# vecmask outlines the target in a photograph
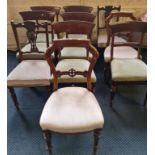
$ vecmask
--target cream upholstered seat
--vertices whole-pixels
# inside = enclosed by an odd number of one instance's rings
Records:
[[[90,64],[88,60],[80,59],[62,59],[64,60],[60,60],[57,65],[56,67],[56,71],[57,70],[65,71],[70,69],[73,68],[78,71],[83,71],[88,70],[88,68]],[[68,75],[64,75],[59,78],[59,83],[86,83],[87,81],[88,80],[81,75],[76,75],[75,77],[71,77]],[[94,71],[92,71],[91,78],[92,83],[96,83],[96,77]],[[53,75],[51,79],[52,81],[53,83]]]
[[[30,51],[31,47],[31,45],[30,44],[26,44],[21,50],[23,54],[23,56],[22,54],[23,59],[45,59],[45,56],[44,55],[47,49],[48,48],[46,43],[36,43],[36,45],[38,49],[41,53],[36,53],[32,52],[31,54],[31,52],[27,53],[23,53],[26,52]],[[17,59],[19,59],[19,53],[18,51],[16,55]],[[53,55],[54,57],[54,54]]]
[[[111,66],[112,80],[115,81],[146,81],[147,79],[147,69],[146,64],[142,61],[138,59],[114,59],[113,61],[112,59]]]
[[[106,47],[107,43],[107,36],[108,38],[107,34],[102,33],[104,34],[99,34],[98,37],[97,41],[98,47]],[[123,38],[118,36],[115,36],[115,42],[119,43],[120,42],[125,42],[127,41]],[[111,42],[111,41],[110,40],[110,42]]]
[[[39,33],[37,34],[37,38],[36,42],[39,43],[46,43],[47,42],[46,39],[46,34],[44,33]],[[50,43],[51,43],[53,39],[57,39],[57,35],[55,34],[54,33],[54,38],[52,38],[52,34],[48,34],[49,42]]]
[[[114,59],[119,58],[117,59],[122,58],[122,59],[129,58],[133,59],[137,58],[138,54],[138,51],[135,49],[129,46],[117,46],[119,47],[114,47],[113,57]],[[111,57],[110,50],[111,46],[109,46],[105,49],[104,54],[104,61],[108,63],[109,61],[110,63]]]
[[[85,48],[79,47],[64,47],[61,51],[61,59],[77,58],[81,58],[82,59],[86,58],[87,54],[87,50]]]
[[[8,84],[7,82],[8,87],[15,87],[22,86],[26,87],[33,86],[46,86],[50,85],[49,78],[50,80],[50,68],[48,64],[45,60],[24,60],[16,66],[8,76],[7,80]]]
[[[51,95],[46,103],[41,116],[40,121],[40,125],[43,130],[48,130],[63,133],[75,133],[89,131],[99,128],[102,128],[104,123],[104,119],[102,113],[102,112],[96,99],[93,93],[89,91],[85,88],[79,87],[67,87],[56,90],[52,95]]]

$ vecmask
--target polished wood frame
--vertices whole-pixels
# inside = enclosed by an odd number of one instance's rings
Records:
[[[147,23],[145,22],[135,21],[131,21],[133,22],[121,23],[123,24],[110,25],[111,32],[112,36],[111,51],[111,62],[113,59],[113,48],[117,46],[129,46],[138,48],[138,53],[137,58],[140,59],[140,55],[143,42],[144,35],[147,31]],[[141,36],[138,42],[134,42],[118,43],[114,43],[114,39],[116,34],[118,33],[122,33],[123,32],[129,32],[134,33],[132,32],[137,32],[141,33]],[[116,91],[116,87],[119,85],[146,85],[147,83],[147,81],[115,81],[112,79],[111,85],[110,96],[110,105],[111,107],[114,99],[114,96]],[[147,94],[145,96],[144,103],[144,107],[146,103]]]
[[[76,76],[77,75],[82,75],[87,78],[87,89],[90,91],[92,91],[91,77],[91,73],[96,63],[97,59],[99,56],[99,54],[95,47],[92,46],[90,41],[88,40],[81,40],[69,39],[67,40],[55,40],[53,41],[53,45],[47,49],[45,56],[46,59],[50,67],[54,77],[54,82],[53,91],[57,91],[58,89],[58,78],[63,75],[68,75],[72,77]],[[51,60],[51,55],[54,51],[58,51],[61,52],[57,49],[65,47],[84,47],[88,49],[92,55],[92,57],[90,60],[90,65],[87,71],[77,71],[73,68],[67,71],[57,71],[55,68],[55,66],[52,59]],[[52,154],[52,145],[51,140],[52,136],[52,132],[55,133],[54,131],[44,130],[43,131],[43,135],[46,142],[47,148],[50,154],[51,152]],[[93,148],[94,153],[96,152],[98,144],[99,136],[100,138],[100,133],[101,129],[95,129],[94,132],[94,150]],[[84,133],[86,132],[82,132],[78,133],[71,133],[74,134],[79,134]],[[61,134],[69,134],[67,133],[58,133]]]

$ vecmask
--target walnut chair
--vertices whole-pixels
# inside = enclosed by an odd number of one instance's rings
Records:
[[[120,12],[121,8],[120,4],[119,6],[105,5],[107,6],[101,7],[98,6],[97,9],[97,44],[99,48],[103,48],[106,47],[107,43],[107,34],[105,21],[106,19],[110,14],[110,13],[115,12]],[[118,18],[117,17],[115,21],[117,21],[120,19]]]
[[[91,13],[93,9],[94,8],[90,6],[80,5],[67,5],[69,6],[64,6],[63,8],[65,12],[84,12]]]
[[[91,22],[82,21],[74,20],[69,20],[67,21],[55,23],[53,25],[53,31],[56,35],[57,33],[58,38],[61,38],[61,34],[65,33],[66,35],[62,37],[64,38],[81,39],[91,39],[91,35],[95,24]],[[72,48],[66,47],[62,49],[60,54],[59,55],[59,59],[68,59],[72,58],[79,59],[88,59],[89,55],[89,52],[84,48],[80,48],[74,47]],[[77,52],[72,52],[72,50],[74,50]]]
[[[110,27],[112,35],[111,52],[111,60],[110,64],[111,72],[111,76],[112,82],[111,87],[110,106],[112,106],[113,101],[116,88],[117,85],[131,85],[133,84],[146,85],[147,81],[147,69],[146,65],[140,58],[140,54],[137,54],[137,58],[136,59],[132,59],[124,58],[125,59],[114,58],[114,47],[125,46],[135,47],[138,49],[138,53],[140,53],[143,41],[144,35],[146,33],[147,29],[147,25],[145,22],[133,21],[131,22],[124,23],[120,24],[112,25]],[[139,32],[141,35],[141,37],[138,42],[132,42],[120,43],[116,43],[114,42],[115,38],[115,36],[117,33],[121,33],[124,32],[132,32],[130,33]],[[146,102],[146,96],[145,99],[144,106]]]
[[[48,88],[50,94],[50,80],[49,82],[50,76],[50,68],[46,60],[42,60],[43,55],[44,57],[45,52],[41,52],[39,51],[36,43],[35,44],[36,39],[36,35],[37,37],[35,30],[38,26],[46,29],[46,33],[47,31],[48,24],[44,23],[38,25],[38,23],[36,26],[36,23],[31,21],[26,21],[22,23],[14,23],[12,20],[11,25],[12,25],[16,40],[18,48],[20,60],[20,62],[11,72],[8,76],[7,81],[7,86],[10,91],[12,98],[17,109],[19,110],[19,106],[16,95],[14,89],[14,87],[32,87],[43,86]],[[29,51],[25,52],[22,52],[20,45],[18,36],[17,29],[21,29],[21,28],[25,29],[29,42],[30,46]],[[26,59],[24,55],[28,53],[33,57],[33,55],[39,54],[41,55],[40,58],[36,59],[30,58],[32,59]]]
[[[55,17],[55,12],[48,11],[42,10],[37,10],[33,11],[23,11],[18,13],[22,16],[23,21],[27,21],[28,20],[36,22],[38,24],[43,22],[47,22],[49,24],[48,29],[48,35],[49,43],[52,43],[53,38],[54,40],[54,35],[52,33],[52,26],[51,26],[54,21]],[[46,32],[40,28],[38,26],[37,31],[37,38],[36,42],[41,46],[45,46],[47,42],[46,36]]]
[[[48,63],[50,67],[54,77],[54,83],[53,92],[47,101],[43,109],[40,120],[40,125],[42,129],[49,153],[52,153],[52,143],[51,141],[52,133],[67,134],[77,134],[89,132],[94,131],[94,153],[96,152],[98,143],[99,137],[100,132],[103,127],[104,121],[103,115],[99,105],[94,95],[91,91],[92,91],[91,80],[91,73],[94,67],[96,62],[99,55],[97,51],[91,44],[89,40],[54,40],[53,45],[47,49],[45,56]],[[70,68],[70,69],[65,71],[57,70],[54,65],[50,56],[52,52],[53,52],[61,47],[82,47],[86,48],[90,51],[92,55],[89,66],[86,70],[81,71],[74,68]],[[70,87],[58,88],[58,82],[59,77],[63,76],[66,75],[73,77],[76,75],[84,76],[87,80],[87,88],[79,87],[74,87],[76,86]]]
[[[54,12],[56,15],[56,20],[58,23],[59,19],[59,15],[61,8],[62,7],[54,6],[32,6],[30,7],[32,11],[39,11],[37,10],[47,11]]]
[[[110,48],[111,40],[111,34],[109,26],[113,24],[129,21],[135,21],[136,19],[131,12],[114,12],[116,13],[112,13],[107,17],[106,21],[107,37],[107,46],[104,51],[104,78],[105,82],[109,82],[109,64],[111,60]],[[114,47],[114,53],[113,57],[116,58],[122,58],[120,59],[128,58],[132,58],[130,59],[136,58],[140,56],[137,50],[134,48],[127,46],[121,46],[119,47]],[[132,36],[129,32],[125,32],[123,33],[119,33],[116,35],[115,36],[115,42],[119,43],[124,42],[124,43],[128,41],[132,41]],[[115,19],[113,18],[120,19],[120,18],[125,21],[119,21],[114,23],[113,21],[111,24],[112,19]]]

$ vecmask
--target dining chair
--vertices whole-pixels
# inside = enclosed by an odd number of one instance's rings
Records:
[[[99,48],[101,48],[106,47],[107,43],[107,34],[105,21],[106,19],[110,14],[110,13],[115,12],[120,12],[121,8],[121,5],[117,6],[109,5],[107,5],[103,7],[99,7],[98,5],[97,10],[97,44]],[[119,19],[120,18],[116,18],[112,21],[118,21]]]
[[[46,23],[39,24],[39,25],[34,22],[30,21],[26,21],[22,23],[16,23],[12,21],[11,24],[14,32],[19,54],[20,59],[20,63],[10,72],[7,78],[7,86],[10,92],[16,108],[19,110],[19,106],[16,95],[14,89],[16,87],[35,87],[40,86],[47,87],[48,89],[49,94],[50,92],[50,82],[49,80],[51,75],[50,71],[50,67],[44,57],[44,61],[43,59],[45,52],[40,52],[37,46],[36,41],[37,35],[36,31],[35,31],[38,26],[42,28],[47,32],[47,30],[48,24]],[[26,34],[29,42],[29,51],[26,50],[26,52],[22,50],[20,44],[18,34],[18,29],[22,29],[26,30]],[[31,54],[31,60],[29,56],[28,59],[23,55],[28,55],[26,54]],[[39,59],[36,59],[35,55],[39,55],[38,54],[42,56],[38,57],[37,58]],[[34,58],[33,56],[34,54]]]
[[[84,12],[91,13],[93,9],[94,8],[90,6],[80,5],[70,5],[66,6],[63,6],[64,11],[67,12]]]
[[[91,44],[90,40],[79,40],[71,39],[69,40],[54,40],[53,45],[47,49],[45,56],[48,63],[53,74],[54,78],[54,83],[53,92],[46,102],[41,115],[40,121],[40,125],[42,129],[49,153],[52,153],[52,133],[65,134],[70,134],[68,135],[84,133],[94,131],[94,147],[93,151],[96,152],[100,135],[102,129],[104,124],[104,120],[102,112],[98,102],[94,94],[92,93],[91,74],[96,62],[99,55],[97,51]],[[60,48],[64,48],[65,47],[80,47],[87,48],[91,52],[92,56],[90,60],[90,63],[87,69],[82,71],[75,68],[70,68],[67,70],[58,70],[56,69],[50,56],[52,52]],[[87,88],[79,87],[74,87],[76,86],[70,87],[58,88],[59,78],[67,75],[73,77],[77,75],[82,76],[87,79]]]
[[[59,39],[61,36],[61,34],[65,33],[65,36],[62,37],[65,39],[69,38],[76,39],[91,39],[91,35],[95,24],[91,22],[82,21],[74,20],[67,20],[69,21],[65,21],[56,23],[53,24],[53,31],[58,37]],[[59,55],[59,59],[68,59],[72,58],[81,59],[88,59],[89,57],[89,52],[84,48],[70,47],[66,47],[62,49],[60,54]],[[72,52],[72,50],[74,50],[77,52]]]
[[[121,23],[129,21],[136,21],[136,17],[130,12],[114,12],[116,13],[112,13],[107,17],[106,22],[107,37],[107,43],[106,47],[104,51],[103,58],[104,56],[104,80],[107,84],[109,82],[110,72],[109,68],[109,64],[111,60],[110,47],[111,47],[110,45],[112,40],[111,33],[110,25],[116,24],[117,23]],[[138,56],[138,51],[134,48],[127,46],[121,46],[119,47],[114,47],[114,53],[113,57],[116,58],[122,58],[120,59],[128,58],[132,58],[130,59],[136,58],[141,56],[139,54]],[[129,32],[123,32],[121,33],[117,33],[119,34],[115,35],[115,42],[119,43],[120,42],[124,42],[124,43],[128,41],[132,41],[132,34]],[[119,19],[119,21],[113,22],[111,24],[112,19],[115,19]]]
[[[32,11],[39,11],[37,10],[41,11],[40,10],[44,11],[48,11],[53,12],[56,14],[56,20],[58,23],[59,19],[59,15],[61,8],[62,7],[54,6],[32,6],[30,7]]]
[[[140,55],[141,49],[143,42],[144,35],[147,31],[147,26],[146,22],[135,21],[131,21],[129,22],[112,25],[110,25],[111,32],[112,36],[112,39],[110,53],[111,59],[110,63],[111,73],[111,80],[112,78],[111,86],[110,105],[111,107],[113,102],[115,93],[116,91],[116,87],[119,85],[146,85],[147,83],[147,67],[145,63],[140,59]],[[124,46],[135,47],[138,49],[137,58],[133,59],[125,58],[124,59],[116,58],[114,56],[114,47],[121,47]],[[117,33],[121,33],[123,32],[130,32],[132,33],[137,32],[141,34],[141,36],[137,42],[129,42],[123,43],[125,42],[120,43],[116,43],[115,41],[115,37]],[[145,97],[144,106],[146,103],[146,95]]]
[[[38,24],[43,22],[47,22],[48,24],[48,36],[49,42],[51,45],[53,38],[54,40],[54,37],[52,33],[52,26],[51,26],[54,21],[55,16],[55,12],[46,11],[42,10],[37,10],[33,11],[22,11],[18,13],[21,15],[21,16],[23,20],[23,21],[27,21],[28,20],[36,22]],[[38,27],[37,30],[37,38],[36,42],[40,44],[42,45],[40,46],[45,46],[47,42],[46,38],[45,35],[46,37],[46,32],[42,30],[42,29]]]

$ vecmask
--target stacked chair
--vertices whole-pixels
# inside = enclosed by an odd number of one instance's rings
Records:
[[[97,148],[100,131],[103,127],[104,121],[102,113],[98,103],[93,93],[91,92],[92,90],[91,74],[94,67],[97,59],[99,55],[97,51],[91,44],[90,40],[82,40],[66,39],[64,40],[54,40],[53,45],[47,49],[46,54],[46,58],[49,64],[53,74],[54,80],[53,92],[47,101],[42,112],[40,120],[40,125],[42,129],[49,153],[53,152],[52,151],[51,137],[51,133],[68,134],[73,134],[84,133],[94,131],[94,154]],[[73,67],[69,68],[65,68],[68,70],[60,70],[55,67],[53,61],[52,63],[51,54],[55,51],[65,47],[81,47],[86,48],[91,52],[92,56],[89,62],[88,68],[84,70],[77,70]],[[86,80],[87,86],[86,88],[80,87],[66,87],[58,89],[59,77],[68,75],[73,78],[77,75],[83,76]],[[75,52],[77,51],[72,51]]]
[[[147,24],[146,22],[134,21],[130,22],[122,23],[114,25],[110,25],[110,28],[112,36],[112,40],[110,50],[111,62],[110,60],[111,79],[112,80],[111,85],[111,91],[110,102],[110,106],[112,106],[113,101],[116,90],[116,87],[119,85],[134,85],[132,84],[139,85],[146,85],[147,81],[147,69],[146,65],[140,58],[140,54],[143,43],[144,34],[146,33],[147,29]],[[138,50],[137,54],[137,58],[118,58],[114,57],[114,52],[115,52],[114,48],[117,47],[123,47],[125,46],[131,47],[133,48],[137,48]],[[136,32],[141,34],[138,42],[127,42],[117,43],[115,42],[115,38],[116,34],[121,33],[123,32],[130,32],[132,35],[135,31]],[[146,103],[146,96],[145,94],[144,107]],[[128,51],[131,52],[132,52],[132,50]],[[124,52],[126,52],[125,49]]]

